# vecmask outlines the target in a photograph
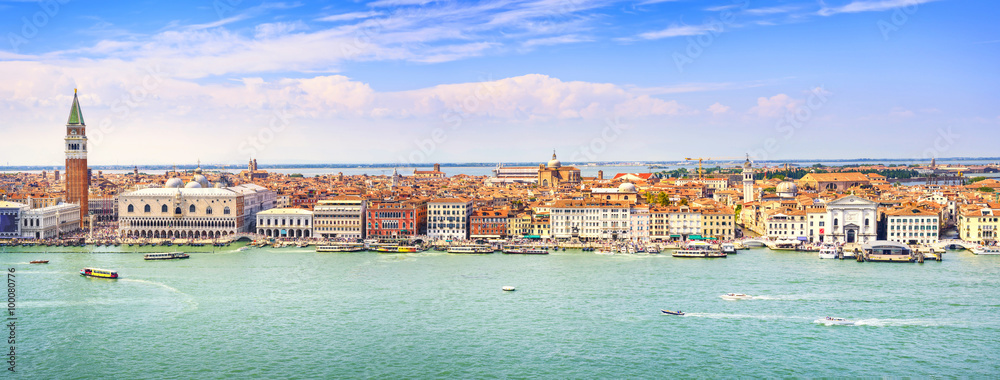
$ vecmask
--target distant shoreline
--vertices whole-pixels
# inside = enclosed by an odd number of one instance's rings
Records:
[[[432,167],[434,163],[429,163],[417,165],[406,163],[326,163],[322,164],[265,164],[259,165],[259,169],[333,169],[344,168],[348,169],[369,168],[417,168]],[[755,164],[771,164],[827,162],[833,163],[842,162],[861,162],[874,164],[908,162],[931,162],[931,159],[915,158],[858,158],[854,159],[803,159],[781,160],[764,160],[754,161]],[[619,161],[593,162],[563,162],[564,165],[613,167],[620,166],[684,166],[697,165],[696,161],[671,160],[673,161],[633,161],[629,162]],[[94,165],[89,167],[94,170],[131,170],[136,166],[146,170],[169,170],[175,168],[182,170],[194,169],[199,165]],[[26,170],[36,171],[43,170],[60,169],[63,165],[47,166],[32,165],[28,166],[0,166],[0,171],[8,172]],[[498,163],[488,162],[449,163],[441,162],[440,167],[495,167]],[[1000,157],[951,157],[936,159],[941,162],[956,161],[1000,161]],[[244,166],[213,164],[203,164],[202,169],[233,169],[242,170]],[[534,166],[545,163],[538,162],[503,162],[503,166]],[[721,164],[737,162],[741,160],[705,160],[703,164]]]

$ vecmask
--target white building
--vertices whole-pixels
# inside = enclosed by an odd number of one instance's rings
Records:
[[[754,184],[754,178],[752,166],[748,155],[746,160],[744,164],[743,175],[743,188],[744,202],[751,202],[755,201]]]
[[[646,205],[636,205],[630,208],[629,233],[629,238],[641,242],[648,242],[650,239],[650,229],[651,221],[649,207]]]
[[[906,244],[919,244],[932,243],[939,240],[940,219],[938,213],[933,211],[913,207],[901,208],[903,209],[893,210],[885,213],[886,223],[886,240],[894,241]]]
[[[365,235],[365,217],[367,205],[366,200],[356,196],[339,196],[329,200],[320,200],[313,209],[313,235],[326,239],[363,239]]]
[[[667,218],[670,237],[673,239],[678,238],[686,239],[689,235],[702,235],[703,219],[700,211],[694,210],[687,206],[680,206],[670,210]]]
[[[52,206],[29,210],[23,213],[22,230],[22,235],[27,238],[36,239],[42,239],[57,238],[65,234],[75,232],[79,230],[81,225],[80,214],[80,206],[76,204],[68,204],[64,203]]]
[[[628,201],[612,201],[596,199],[586,200],[559,200],[553,204],[550,211],[551,235],[558,239],[578,238],[582,240],[607,239],[626,239],[630,237],[630,207]],[[647,210],[645,233],[648,239],[648,208]]]
[[[768,216],[765,222],[765,226],[766,236],[771,239],[792,240],[797,240],[804,241],[808,240],[807,228],[807,215],[805,211],[797,210],[782,210]]]
[[[256,232],[261,235],[277,238],[311,238],[313,235],[313,211],[295,208],[276,208],[257,213],[256,218]]]
[[[232,234],[255,231],[256,213],[273,207],[275,196],[274,192],[260,186],[251,184],[234,187],[223,187],[219,184],[213,187],[201,173],[200,167],[192,181],[184,185],[180,178],[173,178],[167,181],[164,188],[148,188],[119,195],[119,232],[120,236],[150,238],[220,238]]]
[[[432,239],[454,239],[461,240],[468,239],[469,235],[470,218],[472,214],[473,205],[472,200],[459,198],[440,198],[431,200],[427,204],[427,218],[428,222],[427,227],[428,236]]]
[[[23,237],[21,232],[23,213],[28,210],[28,206],[20,203],[4,201],[0,201],[0,239],[10,239]]]
[[[849,195],[826,204],[827,218],[830,222],[829,228],[824,229],[823,242],[844,243],[869,243],[877,239],[877,203],[854,195]]]
[[[805,210],[808,224],[807,227],[807,234],[809,242],[816,243],[820,243],[825,242],[825,236],[827,231],[830,227],[829,215],[824,207],[820,208],[814,208]]]

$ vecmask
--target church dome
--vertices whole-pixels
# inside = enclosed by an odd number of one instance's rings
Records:
[[[202,186],[200,183],[193,181],[192,181],[183,186],[186,188],[202,188]]]
[[[207,178],[203,175],[199,174],[197,174],[193,177],[192,182],[197,182],[200,186],[198,187],[206,188],[211,187],[209,182]]]
[[[552,159],[547,163],[547,167],[549,168],[553,168],[553,169],[562,167],[561,166],[561,162],[556,158],[556,156],[555,152],[553,152]]]
[[[778,184],[776,188],[776,191],[779,196],[788,197],[794,197],[797,193],[797,186],[794,182],[790,181],[785,181]]]
[[[626,182],[619,185],[618,190],[619,193],[633,193],[637,192],[637,189],[634,184]]]
[[[164,188],[179,188],[183,186],[183,181],[179,178],[174,177],[165,182]]]

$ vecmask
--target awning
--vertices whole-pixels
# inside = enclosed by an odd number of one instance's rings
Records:
[[[670,235],[669,237],[674,238],[678,238],[682,236],[680,235]]]
[[[802,241],[806,241],[809,239],[806,237],[800,236],[796,238],[798,239],[796,240]]]
[[[525,235],[524,238],[533,239],[539,239],[542,238],[538,235]]]
[[[700,235],[690,235],[689,234],[688,239],[693,240],[704,240],[705,238]]]

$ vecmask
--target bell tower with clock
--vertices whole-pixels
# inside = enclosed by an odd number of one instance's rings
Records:
[[[81,224],[88,224],[88,197],[90,181],[87,163],[87,146],[86,127],[75,89],[74,90],[74,97],[66,127],[65,147],[66,159],[65,171],[66,175],[65,189],[66,193],[66,202],[71,203],[76,203],[80,205],[81,219]]]

